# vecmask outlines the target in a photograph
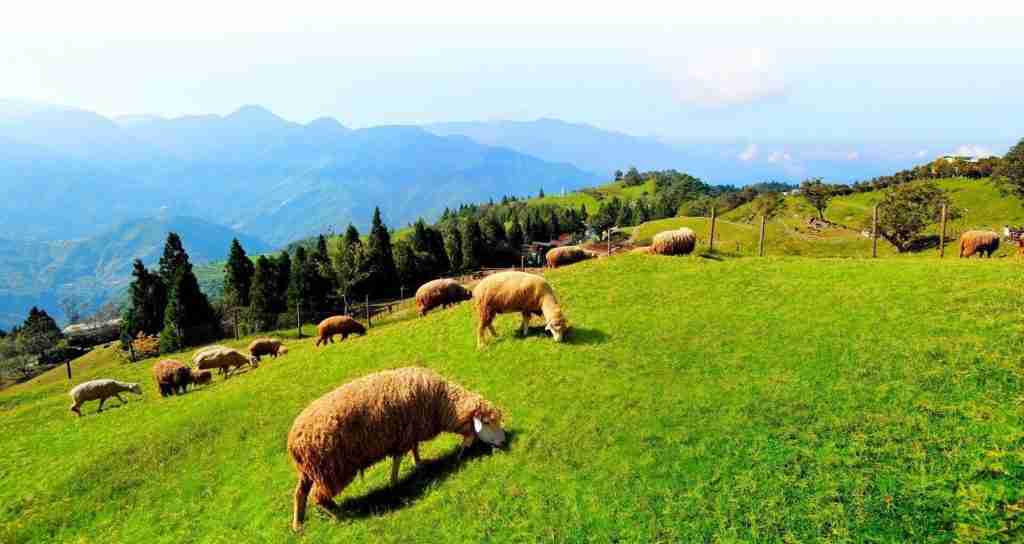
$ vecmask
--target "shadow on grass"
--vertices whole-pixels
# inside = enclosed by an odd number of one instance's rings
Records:
[[[571,345],[586,345],[603,344],[610,341],[610,336],[602,331],[595,329],[571,326],[564,338],[564,342]],[[538,327],[530,327],[528,331],[528,336],[545,336],[550,338],[551,335],[545,330],[543,326]],[[517,331],[514,338],[522,338]]]
[[[467,461],[491,455],[493,447],[478,441],[459,458],[459,445],[441,457],[434,459],[425,459],[395,485],[379,488],[363,496],[350,498],[341,502],[340,508],[346,518],[363,518],[381,515],[410,505],[423,495],[426,490],[434,484],[443,481],[458,472]],[[514,441],[516,433],[511,430],[506,430],[506,443],[503,449],[509,449]],[[391,460],[384,460],[390,468]],[[402,460],[408,462],[409,456]]]

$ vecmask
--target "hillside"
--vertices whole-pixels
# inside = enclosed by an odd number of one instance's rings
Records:
[[[442,137],[413,126],[384,126],[350,130],[334,119],[319,119],[306,124],[292,123],[259,106],[245,106],[227,116],[209,115],[170,119],[143,117],[116,122],[90,112],[42,107],[13,113],[0,109],[0,191],[12,196],[0,202],[0,228],[8,239],[58,240],[92,237],[128,219],[156,215],[167,210],[227,226],[277,245],[351,223],[367,226],[375,205],[393,225],[439,214],[445,207],[509,194],[526,195],[542,186],[575,188],[597,182],[599,177],[564,163],[554,163],[505,148],[481,144],[461,136]]]
[[[80,420],[67,413],[66,382],[56,371],[0,393],[0,407],[7,437],[0,455],[7,485],[0,489],[0,541],[299,541],[288,532],[294,475],[283,446],[293,418],[307,403],[345,381],[374,370],[412,364],[428,366],[482,393],[505,408],[511,444],[489,455],[483,447],[461,462],[453,457],[457,440],[450,436],[423,445],[426,465],[415,470],[407,458],[396,490],[387,487],[389,465],[381,462],[352,484],[339,498],[349,517],[335,524],[314,512],[303,540],[450,541],[597,541],[844,540],[850,535],[877,541],[990,541],[991,531],[1012,520],[1024,483],[1017,400],[1024,386],[1017,359],[1021,287],[1004,279],[1014,266],[1005,261],[743,259],[663,258],[631,255],[586,263],[549,273],[574,328],[567,344],[556,345],[538,332],[526,341],[512,336],[519,318],[505,316],[496,324],[502,337],[483,352],[475,350],[471,305],[373,328],[368,336],[316,351],[311,340],[289,341],[290,355],[180,397],[160,399],[149,374],[152,361],[126,366],[102,349],[75,363],[76,382],[102,375],[143,382],[145,394],[97,415],[93,402]]]
[[[241,234],[226,227],[190,217],[165,217],[126,221],[93,238],[69,242],[21,242],[0,239],[0,327],[7,328],[24,320],[29,308],[35,305],[43,308],[58,319],[64,318],[59,303],[62,294],[73,293],[89,302],[93,310],[107,301],[122,295],[130,279],[133,259],[139,258],[148,265],[154,265],[161,255],[168,231],[175,231],[181,236],[194,263],[200,264],[224,259],[233,238],[238,237],[245,247],[256,252],[266,251],[270,247],[261,240]]]

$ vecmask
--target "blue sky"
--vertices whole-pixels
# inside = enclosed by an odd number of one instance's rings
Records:
[[[970,145],[1001,152],[1024,135],[1024,55],[1021,19],[941,19],[734,19],[720,17],[653,24],[488,23],[370,24],[346,25],[332,18],[318,25],[284,25],[274,30],[217,32],[216,21],[188,32],[172,22],[155,28],[103,19],[100,32],[59,31],[0,32],[0,96],[80,107],[107,115],[227,113],[246,103],[260,104],[291,120],[306,121],[329,115],[350,126],[466,120],[554,117],[674,142],[746,142],[755,146],[775,142],[864,142],[943,146]]]

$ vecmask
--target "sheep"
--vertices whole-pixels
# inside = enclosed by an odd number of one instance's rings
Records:
[[[685,227],[676,230],[664,231],[659,233],[654,236],[650,250],[652,254],[669,255],[686,255],[692,252],[696,245],[696,236],[693,230]]]
[[[192,381],[195,386],[204,385],[210,383],[212,379],[212,373],[208,370],[203,370],[199,371],[195,370],[191,370]]]
[[[258,368],[258,363],[236,350],[224,347],[219,347],[215,349],[205,349],[194,356],[193,360],[199,370],[219,369],[226,379],[232,371],[246,365],[250,365],[253,368]]]
[[[597,253],[582,248],[578,246],[564,246],[554,248],[548,251],[545,258],[548,267],[555,268],[585,260],[598,257]]]
[[[551,332],[555,342],[561,342],[565,333],[568,329],[568,325],[552,289],[545,279],[539,276],[519,271],[507,271],[494,274],[483,279],[474,289],[473,297],[476,301],[479,320],[477,331],[478,347],[483,347],[485,340],[485,331],[489,330],[493,336],[497,336],[492,323],[497,314],[517,312],[522,313],[522,335],[526,336],[531,315],[543,315],[546,321],[545,330]]]
[[[202,348],[195,353],[192,358],[192,366],[198,367],[200,359],[203,354],[208,351],[223,350],[230,349],[225,346],[221,345],[211,345],[206,347]],[[218,369],[218,374],[225,374],[225,369],[222,367]]]
[[[965,231],[960,238],[960,252],[959,256],[962,258],[968,258],[975,254],[982,256],[991,257],[994,252],[998,249],[1000,241],[998,233],[991,231],[972,231]]]
[[[329,343],[333,343],[333,335],[341,334],[343,342],[350,334],[358,334],[362,336],[366,334],[366,330],[363,325],[351,317],[346,315],[334,316],[325,319],[318,324],[318,338],[315,345],[318,347],[322,344],[326,346]]]
[[[83,403],[98,399],[100,403],[97,411],[101,412],[105,401],[110,397],[116,397],[122,405],[127,403],[118,393],[123,392],[130,392],[141,395],[142,391],[140,384],[124,382],[111,379],[97,379],[82,383],[70,390],[69,394],[73,400],[70,410],[81,416],[80,408]]]
[[[296,418],[288,436],[287,447],[299,480],[294,491],[293,530],[302,530],[308,497],[311,491],[315,503],[335,517],[341,514],[333,499],[363,470],[388,457],[392,459],[391,484],[396,485],[402,457],[412,450],[415,461],[419,464],[418,443],[432,439],[444,431],[463,436],[460,454],[478,438],[494,446],[502,446],[505,440],[501,411],[481,396],[445,379],[431,370],[415,366],[373,373],[343,385],[312,402]]]
[[[161,396],[165,396],[185,393],[189,384],[193,383],[193,375],[191,369],[178,361],[169,359],[160,361],[153,366],[153,370],[154,378]]]
[[[283,346],[281,340],[277,338],[258,338],[249,343],[248,350],[253,361],[259,362],[261,357],[265,355],[269,355],[275,358],[288,352],[287,350],[281,351]]]
[[[415,300],[419,315],[424,316],[432,309],[438,306],[446,307],[472,298],[472,293],[452,279],[438,279],[426,283],[419,287],[415,294]]]
[[[651,246],[641,246],[632,249],[629,253],[635,254],[639,254],[648,255],[653,253]]]

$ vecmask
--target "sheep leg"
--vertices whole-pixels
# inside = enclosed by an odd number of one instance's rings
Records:
[[[70,410],[76,413],[78,417],[81,417],[80,405],[77,401],[75,402],[74,402],[70,408]]]
[[[395,455],[391,457],[393,461],[391,475],[391,483],[392,487],[396,486],[398,482],[398,479],[402,457],[402,455]]]
[[[521,333],[524,338],[528,335],[529,325],[530,320],[531,316],[529,312],[522,312],[522,318]]]
[[[113,395],[118,399],[121,405],[127,404],[126,403],[126,401],[118,394]]]
[[[100,400],[99,406],[97,411],[100,412],[102,411],[103,407],[104,404],[108,397],[102,397]]]
[[[458,459],[461,459],[466,449],[472,446],[475,441],[475,435],[469,435],[465,436],[461,444],[458,456]]]
[[[297,532],[301,531],[304,521],[309,492],[312,486],[313,482],[309,477],[302,475],[299,480],[294,493],[293,530]]]

